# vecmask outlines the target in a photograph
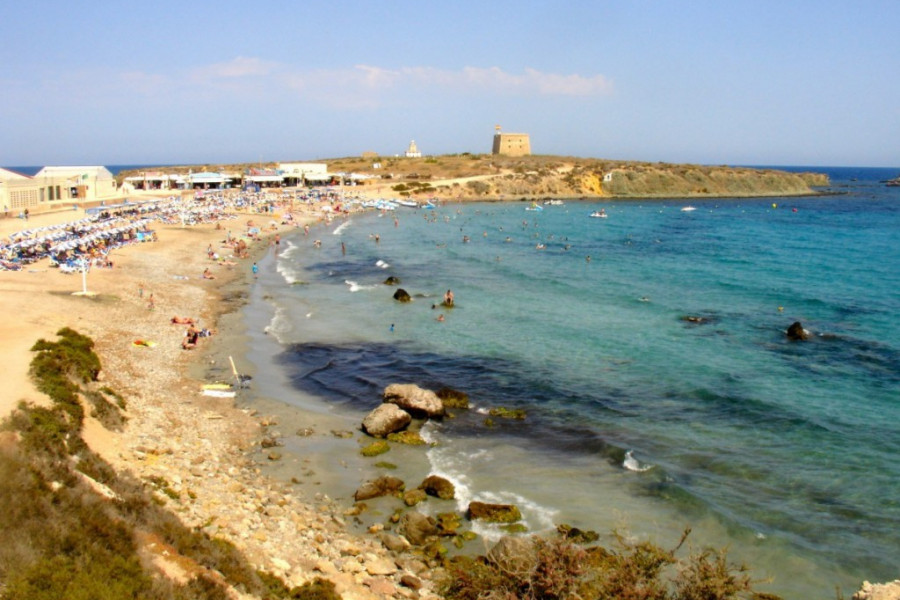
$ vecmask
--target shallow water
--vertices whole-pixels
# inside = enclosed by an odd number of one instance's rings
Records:
[[[690,201],[696,210],[685,213],[681,200],[565,204],[527,212],[523,203],[444,205],[432,211],[399,210],[393,215],[368,214],[284,236],[280,255],[265,258],[246,313],[252,337],[250,358],[262,376],[255,381],[260,394],[357,425],[390,382],[412,382],[434,389],[447,386],[470,393],[474,409],[425,428],[437,445],[426,452],[430,469],[455,481],[461,510],[471,499],[516,502],[532,531],[547,531],[559,523],[674,542],[689,524],[694,545],[731,545],[733,556],[750,564],[755,575],[775,579],[764,589],[792,597],[832,597],[835,584],[851,591],[863,579],[894,579],[900,566],[900,496],[896,491],[900,450],[900,298],[900,191],[877,183],[896,172],[834,170],[831,178],[844,195],[801,198]],[[484,411],[497,405],[527,410],[525,421],[496,420],[487,428]],[[396,275],[415,301],[398,304],[383,279]],[[813,335],[805,344],[786,341],[783,331],[797,320]],[[365,467],[354,463],[351,477],[333,479],[336,495],[345,496]],[[431,308],[452,287],[456,308]],[[602,205],[608,219],[587,218]]]

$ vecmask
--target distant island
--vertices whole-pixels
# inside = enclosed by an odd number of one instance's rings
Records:
[[[354,189],[361,194],[376,197],[437,197],[447,199],[498,201],[531,200],[547,197],[588,199],[757,197],[812,195],[822,193],[814,189],[829,186],[829,176],[819,173],[796,173],[765,168],[658,163],[542,155],[516,157],[463,153],[427,157],[375,156],[339,158],[314,161],[327,164],[327,172],[335,174],[336,182],[352,173],[356,176]],[[166,172],[181,173],[204,171],[239,174],[254,169],[278,169],[279,163],[263,163],[191,165],[165,168]],[[122,171],[117,177],[121,183],[125,177],[137,175],[141,171]]]

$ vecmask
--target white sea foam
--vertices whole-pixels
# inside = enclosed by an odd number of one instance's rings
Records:
[[[300,270],[293,266],[290,261],[282,260],[277,262],[276,269],[278,273],[282,276],[284,280],[289,286],[302,280],[299,278]]]
[[[299,247],[295,244],[288,240],[284,240],[285,248],[278,255],[281,260],[285,260],[290,259],[295,255]]]
[[[341,235],[341,234],[345,228],[347,228],[350,224],[350,220],[347,220],[344,222],[336,228],[335,229],[332,233],[332,235]]]
[[[380,286],[376,285],[361,285],[354,281],[350,280],[345,280],[345,284],[349,285],[349,292],[357,292],[363,290],[374,289]]]
[[[288,333],[292,332],[293,325],[284,307],[276,306],[273,316],[269,324],[265,328],[266,333],[273,336],[281,343],[283,343]]]
[[[385,262],[384,260],[378,259],[380,260],[376,261],[375,265],[383,269],[385,269],[389,267],[389,263]]]
[[[633,451],[630,450],[626,452],[622,465],[626,469],[635,472],[644,472],[653,468],[653,465],[642,464],[637,459],[633,457]]]

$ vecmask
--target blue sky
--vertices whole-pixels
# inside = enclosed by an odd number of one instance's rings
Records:
[[[423,2],[260,1],[48,2],[7,2],[0,35],[0,165],[205,163],[306,160],[355,155],[370,150],[386,155],[402,153],[412,138],[424,154],[489,153],[495,124],[510,132],[528,132],[534,153],[649,161],[731,164],[900,166],[900,1],[644,1],[526,2],[489,1]]]

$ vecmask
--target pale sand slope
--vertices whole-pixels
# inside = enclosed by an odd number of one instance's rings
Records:
[[[119,471],[128,471],[145,480],[162,476],[180,496],[177,500],[160,493],[156,495],[188,525],[202,527],[208,534],[231,540],[259,567],[276,574],[295,586],[321,575],[333,580],[346,600],[400,597],[399,577],[413,573],[398,568],[375,539],[358,539],[347,533],[337,507],[322,498],[314,508],[299,501],[289,487],[263,478],[246,453],[262,436],[261,419],[233,407],[233,400],[205,397],[199,393],[201,382],[185,378],[186,368],[204,353],[180,349],[185,327],[169,323],[172,315],[199,317],[202,326],[214,329],[220,312],[237,308],[232,298],[242,289],[254,258],[239,260],[231,267],[215,264],[206,257],[208,243],[226,256],[231,251],[221,246],[226,228],[239,233],[249,217],[265,223],[259,216],[240,215],[238,219],[224,222],[222,231],[209,224],[190,228],[155,225],[160,241],[128,246],[112,251],[113,269],[93,269],[87,277],[88,290],[98,295],[90,297],[72,295],[83,288],[81,275],[63,275],[44,260],[18,272],[0,272],[0,310],[5,317],[0,324],[0,359],[5,377],[0,400],[0,416],[5,417],[21,400],[45,402],[27,375],[33,344],[40,338],[55,340],[57,331],[65,325],[93,339],[103,367],[101,381],[126,397],[128,422],[123,432],[110,432],[88,417],[84,433],[88,444]],[[33,216],[27,227],[77,220],[84,213],[73,212]],[[24,222],[18,219],[0,220],[0,235],[23,229]],[[158,344],[149,348],[131,344],[136,339],[153,340]],[[199,275],[209,265],[217,279],[204,280]],[[201,345],[217,344],[219,337],[201,338]],[[263,240],[251,252],[264,251],[269,241]],[[154,294],[155,309],[148,309],[148,294]],[[165,568],[166,556],[155,561]],[[428,597],[427,586],[418,593]]]

